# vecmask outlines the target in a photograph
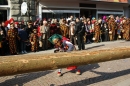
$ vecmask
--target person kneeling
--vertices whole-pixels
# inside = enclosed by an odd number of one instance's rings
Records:
[[[70,39],[66,39],[68,38],[62,36],[58,34],[55,34],[53,35],[48,39],[51,43],[55,45],[56,50],[54,50],[54,53],[61,52],[68,52],[76,50],[75,46],[68,40]],[[82,74],[79,72],[81,71],[77,69],[77,66],[71,66],[66,68],[69,70],[71,70],[69,71],[75,70],[77,75],[78,75]],[[57,75],[60,76],[62,75],[61,70],[62,69],[58,69],[58,71]]]

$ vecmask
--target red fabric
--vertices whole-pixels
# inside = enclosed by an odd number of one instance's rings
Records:
[[[95,20],[90,21],[92,22],[93,25],[96,21],[97,20]]]
[[[6,28],[9,23],[8,19],[6,22],[5,20],[5,26]]]
[[[56,23],[55,25],[54,23],[50,25],[50,34],[51,36],[57,33],[57,28]]]
[[[12,18],[10,18],[9,23],[10,23],[15,20]]]
[[[14,23],[18,25],[20,23],[16,22]]]
[[[77,69],[77,66],[71,66],[67,67],[67,70],[71,70],[69,71]]]
[[[38,33],[38,37],[39,37],[43,34],[40,33],[40,27],[39,25],[37,29]]]
[[[62,43],[64,40],[69,41],[71,40],[63,36],[62,39]]]

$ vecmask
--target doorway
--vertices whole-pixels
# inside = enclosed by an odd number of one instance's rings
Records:
[[[96,9],[80,9],[80,17],[86,16],[84,17],[88,18],[92,19],[90,18],[94,17],[96,18]]]
[[[7,10],[0,10],[0,22],[8,20],[7,19]]]

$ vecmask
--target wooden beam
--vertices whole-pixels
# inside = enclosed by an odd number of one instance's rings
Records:
[[[51,70],[60,68],[64,68],[70,66],[75,65],[77,66],[90,64],[102,62],[113,60],[123,59],[128,58],[130,57],[130,47],[126,47],[128,48],[123,48],[105,49],[97,51],[87,51],[89,50],[80,51],[68,52],[52,54],[44,54],[38,55],[40,54],[26,55],[8,56],[2,57],[1,55],[0,60],[0,76],[3,76],[12,75],[25,73],[36,72],[40,71]]]

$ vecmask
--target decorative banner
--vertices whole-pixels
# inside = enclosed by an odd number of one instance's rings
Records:
[[[102,1],[109,2],[113,2],[124,3],[128,3],[128,0],[91,0],[94,1]]]

